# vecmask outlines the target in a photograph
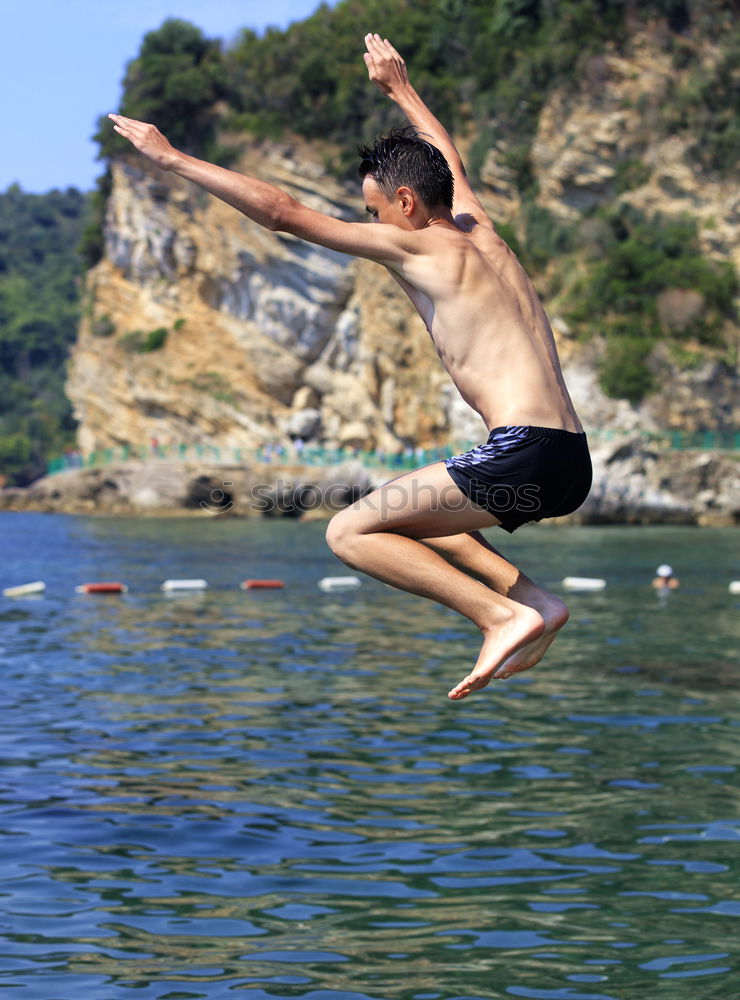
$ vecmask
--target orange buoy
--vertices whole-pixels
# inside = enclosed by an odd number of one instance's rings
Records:
[[[77,586],[75,589],[77,593],[123,593],[127,592],[128,588],[125,584],[118,582],[96,582],[92,583],[87,583]]]
[[[267,579],[263,580],[257,579],[244,580],[240,585],[241,589],[279,589],[284,587],[283,581],[279,580],[273,580]]]

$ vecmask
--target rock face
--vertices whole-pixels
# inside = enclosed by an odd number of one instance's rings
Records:
[[[67,389],[79,422],[79,447],[84,454],[118,445],[210,445],[254,455],[259,445],[299,438],[329,447],[376,449],[389,453],[479,440],[486,434],[481,420],[459,399],[410,303],[382,268],[264,230],[191,185],[132,156],[113,163],[113,190],[108,204],[104,259],[87,275],[84,316],[70,363]],[[541,114],[532,154],[541,206],[570,223],[602,201],[618,197],[646,210],[697,216],[706,252],[740,262],[740,193],[735,183],[698,177],[686,158],[686,144],[678,138],[659,140],[651,136],[649,102],[667,98],[673,77],[669,57],[658,48],[636,47],[630,58],[605,55],[589,69],[596,83],[575,95],[553,94]],[[586,428],[618,430],[627,436],[597,455],[597,482],[588,517],[627,517],[626,511],[658,511],[695,520],[713,512],[734,518],[740,503],[730,495],[732,460],[716,458],[724,475],[695,472],[695,456],[651,456],[633,435],[665,428],[701,429],[739,425],[738,371],[726,361],[707,362],[698,370],[679,371],[665,351],[651,360],[660,383],[671,388],[648,397],[640,407],[605,397],[595,376],[600,344],[578,345],[556,315],[553,324],[572,396]],[[318,149],[294,140],[254,147],[238,166],[246,172],[274,182],[311,207],[347,220],[362,217],[359,189],[343,188],[325,172]],[[482,199],[495,218],[511,222],[520,207],[511,177],[493,149],[482,168]],[[688,297],[667,296],[658,305],[666,320],[702,307]],[[620,164],[640,163],[640,185],[617,195]],[[691,489],[705,494],[706,510],[692,501],[670,499],[677,489],[685,499]]]
[[[591,447],[594,470],[594,480],[591,494],[577,516],[582,523],[666,523],[728,526],[740,523],[740,456],[723,453],[699,452],[661,451],[640,435],[628,436],[618,444],[594,442]]]
[[[340,509],[361,496],[375,483],[359,461],[347,460],[327,470],[293,463],[278,466],[258,462],[234,465],[152,459],[111,464],[102,468],[73,469],[40,479],[27,488],[0,489],[0,510],[31,510],[82,514],[141,515],[193,514],[202,516],[229,515],[243,517],[272,515],[294,516],[304,511],[320,511],[325,515]]]
[[[662,138],[655,124],[657,107],[670,100],[676,84],[676,72],[670,53],[663,47],[643,40],[634,42],[629,57],[607,54],[591,59],[579,94],[554,93],[541,113],[532,152],[533,165],[539,188],[538,201],[562,220],[576,222],[584,212],[615,199],[634,205],[649,214],[660,212],[669,216],[689,215],[695,217],[706,252],[731,261],[740,269],[740,190],[735,176],[724,179],[698,174],[686,153],[691,137],[670,136]],[[626,167],[639,167],[640,183],[620,192],[620,176]],[[704,55],[711,62],[711,52]]]
[[[449,435],[467,437],[465,418],[456,425],[449,383],[422,325],[393,281],[378,266],[261,229],[228,206],[134,157],[113,164],[113,191],[108,205],[105,258],[88,274],[86,308],[70,367],[67,389],[80,422],[79,445],[84,453],[119,444],[210,444],[253,451],[259,444],[298,437],[317,440],[330,447],[359,446],[394,452],[412,444],[435,444]],[[280,185],[313,208],[343,218],[358,218],[360,204],[326,176],[309,147],[298,142],[294,147],[267,147],[243,161],[243,169]]]
[[[366,469],[355,459],[327,468],[296,464],[216,464],[154,459],[62,472],[39,480],[27,488],[0,489],[0,510],[34,510],[86,514],[126,515],[271,516],[297,516],[307,512],[326,517],[399,473],[393,467]],[[740,523],[740,456],[729,454],[661,451],[637,432],[609,441],[591,441],[594,476],[592,492],[579,512],[560,520],[588,524],[613,523],[665,523],[727,526]]]

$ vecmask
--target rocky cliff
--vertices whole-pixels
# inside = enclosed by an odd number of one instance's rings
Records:
[[[88,275],[85,314],[70,366],[68,392],[80,422],[79,441],[83,453],[122,443],[209,444],[252,451],[260,444],[300,437],[330,446],[358,446],[396,452],[408,444],[432,445],[451,434],[462,437],[479,434],[480,421],[463,414],[423,327],[392,280],[380,268],[260,227],[184,182],[133,157],[113,164],[113,191],[108,204],[105,257]],[[242,169],[277,184],[317,210],[345,218],[357,218],[360,202],[328,177],[311,147],[299,142],[261,147],[243,160]]]
[[[212,197],[134,156],[113,163],[113,189],[107,212],[104,259],[87,274],[85,314],[69,368],[68,389],[79,423],[79,445],[85,453],[120,444],[210,444],[251,453],[261,444],[299,437],[326,445],[373,448],[392,453],[411,445],[425,447],[480,439],[483,423],[460,401],[408,301],[381,268],[263,230]],[[580,93],[554,93],[541,113],[532,155],[541,204],[556,218],[576,222],[597,203],[622,199],[649,211],[696,216],[706,253],[740,262],[740,192],[735,181],[696,176],[681,138],[653,138],[648,107],[669,95],[673,72],[667,55],[645,42],[629,56],[600,56]],[[588,428],[635,432],[676,426],[689,429],[738,426],[738,372],[723,358],[706,358],[697,369],[680,371],[666,352],[657,351],[651,363],[666,391],[653,392],[639,407],[603,395],[594,372],[600,343],[578,344],[558,315],[555,300],[553,323],[575,405]],[[310,206],[342,218],[361,218],[359,191],[340,186],[323,167],[320,148],[298,140],[254,145],[238,167],[277,184]],[[520,202],[498,148],[491,149],[482,171],[482,196],[495,219],[515,221]],[[633,447],[629,474],[624,471],[621,441],[597,449],[603,511],[619,509],[620,476],[632,476],[631,494],[639,493]],[[619,165],[640,162],[640,184],[618,194]],[[731,517],[740,503],[724,491],[721,507]]]

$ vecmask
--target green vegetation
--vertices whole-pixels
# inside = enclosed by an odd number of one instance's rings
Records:
[[[238,402],[238,396],[233,387],[222,373],[214,371],[206,371],[200,373],[190,380],[190,385],[197,391],[209,393],[214,399],[232,406],[236,406]]]
[[[218,121],[217,102],[225,96],[226,77],[220,42],[205,38],[200,29],[183,20],[167,19],[160,28],[145,35],[138,56],[128,64],[123,82],[124,91],[120,113],[127,116],[154,122],[176,147],[192,154],[212,158]],[[109,120],[103,115],[95,139],[100,143],[101,157],[106,158],[125,151],[129,145],[115,133]]]
[[[520,257],[525,267],[532,272],[537,272],[544,268],[553,258],[558,258],[572,249],[574,244],[574,234],[572,228],[558,221],[547,209],[532,202],[524,202],[520,216],[523,233],[523,246]]]
[[[87,268],[92,267],[102,259],[104,251],[104,223],[107,201],[112,189],[112,175],[110,169],[106,168],[105,172],[98,179],[94,190],[89,196],[89,205],[87,221],[83,229],[80,242],[80,253]]]
[[[398,114],[368,83],[359,53],[363,31],[376,25],[393,40],[413,68],[414,82],[444,122],[456,130],[469,126],[478,139],[471,150],[471,169],[475,172],[494,139],[505,140],[503,160],[513,171],[521,191],[531,187],[530,146],[540,109],[552,87],[564,84],[600,89],[605,83],[605,66],[600,54],[625,44],[630,37],[662,18],[667,25],[669,41],[691,35],[692,29],[720,40],[724,53],[711,71],[697,64],[695,81],[684,101],[683,123],[691,130],[705,122],[704,130],[716,152],[711,163],[718,169],[732,169],[731,129],[736,128],[737,87],[736,58],[739,34],[731,0],[644,0],[638,5],[626,0],[439,0],[421,5],[414,0],[345,0],[332,9],[321,7],[313,16],[282,31],[270,30],[261,37],[247,30],[225,55],[229,109],[226,124],[272,138],[286,128],[310,138],[320,136],[338,145],[340,167],[353,168],[356,143],[397,122]],[[713,131],[719,122],[727,134],[717,139]],[[676,52],[684,51],[676,40]]]
[[[164,347],[170,332],[167,327],[158,327],[147,332],[139,330],[131,331],[123,334],[120,339],[120,345],[127,353],[149,353],[157,351]],[[93,321],[92,332],[99,336],[108,336],[116,332],[115,328],[109,316],[105,315]],[[181,317],[174,321],[172,329],[176,334],[185,326],[186,320]]]
[[[735,321],[732,304],[738,281],[730,266],[715,265],[702,257],[692,222],[652,219],[607,207],[568,228],[537,204],[531,145],[540,110],[554,86],[598,93],[609,76],[604,53],[625,50],[636,33],[651,32],[673,59],[677,80],[668,100],[652,102],[645,120],[656,134],[677,132],[690,138],[692,155],[701,169],[728,176],[737,166],[740,138],[737,110],[740,99],[740,25],[733,0],[497,0],[344,0],[285,30],[269,29],[262,37],[246,29],[228,49],[184,20],[170,19],[144,37],[139,53],[125,68],[121,112],[157,124],[178,148],[226,164],[234,150],[220,146],[220,137],[235,133],[274,137],[286,132],[323,140],[337,175],[356,176],[356,144],[399,122],[399,111],[369,84],[361,57],[363,32],[376,26],[393,39],[412,67],[414,84],[453,132],[474,137],[467,161],[474,178],[494,144],[523,197],[517,222],[499,229],[537,279],[563,298],[566,314],[580,336],[606,335],[602,382],[608,392],[636,400],[653,387],[648,358],[656,342],[667,337],[676,357],[693,364],[722,344],[724,324]],[[74,190],[29,196],[13,186],[0,198],[0,475],[24,484],[43,471],[46,456],[73,444],[73,420],[63,390],[65,360],[79,321],[79,245],[88,268],[103,257],[103,218],[112,183],[110,160],[130,149],[102,116],[96,136],[105,167],[94,192],[86,196]],[[185,320],[147,332],[121,333],[106,314],[96,315],[91,300],[86,313],[95,337],[119,339],[124,348],[140,354],[160,350]],[[634,158],[617,165],[616,194],[640,187],[649,176],[643,163]],[[211,378],[207,391],[227,397],[229,390]]]
[[[94,336],[105,338],[112,336],[116,333],[116,328],[109,314],[107,313],[93,319],[91,323],[91,331]]]
[[[74,445],[74,424],[70,406],[64,395],[65,361],[76,336],[79,314],[79,284],[82,265],[76,251],[86,219],[86,196],[72,188],[43,195],[25,194],[16,184],[0,195],[0,474],[13,484],[26,484],[44,471],[47,455]]]
[[[156,351],[162,348],[166,342],[169,332],[166,327],[158,327],[146,333],[142,331],[138,330],[127,333],[122,336],[120,343],[124,350],[130,353],[148,353]]]
[[[688,219],[647,218],[637,211],[626,208],[601,216],[602,226],[598,228],[600,254],[568,291],[566,318],[582,336],[606,335],[606,357],[601,375],[602,386],[608,394],[637,401],[654,386],[647,363],[651,349],[662,337],[678,343],[689,341],[712,347],[722,346],[724,323],[737,321],[733,299],[739,292],[738,278],[731,264],[707,260],[700,251],[695,221]],[[676,292],[691,291],[692,296],[677,296]]]
[[[692,137],[691,153],[699,166],[722,173],[736,172],[740,151],[740,117],[737,113],[740,103],[740,23],[737,18],[721,39],[720,47],[715,60],[707,63],[701,62],[691,68],[688,80],[675,94],[667,111],[665,125],[666,130],[687,133]]]
[[[440,0],[423,6],[412,0],[346,0],[331,10],[323,6],[310,18],[283,31],[268,31],[262,38],[247,30],[225,57],[230,81],[230,125],[272,137],[286,127],[308,137],[320,136],[338,144],[341,166],[350,167],[357,142],[398,121],[398,112],[370,86],[359,54],[365,26],[381,26],[412,66],[415,84],[446,124],[457,129],[471,122],[484,142],[473,153],[473,167],[490,146],[491,124],[496,119],[496,136],[507,138],[507,163],[525,186],[529,175],[528,153],[537,115],[550,88],[565,78],[576,78],[587,54],[600,51],[606,41],[627,37],[624,5],[603,0],[561,0],[557,4],[536,0]],[[647,15],[659,4],[643,3]]]
[[[650,170],[645,164],[638,160],[629,159],[617,164],[616,171],[615,188],[617,195],[635,189],[648,181],[650,174]]]
[[[531,162],[531,143],[542,106],[554,86],[600,90],[609,76],[603,53],[621,49],[636,33],[663,24],[664,42],[688,76],[674,103],[668,100],[656,112],[655,127],[665,133],[682,130],[697,138],[692,149],[701,166],[721,174],[735,170],[740,146],[738,62],[740,31],[730,0],[646,0],[638,5],[625,0],[443,0],[422,7],[411,0],[347,0],[283,31],[268,31],[264,38],[247,31],[225,56],[230,82],[228,126],[272,137],[287,128],[310,138],[320,136],[336,144],[338,172],[355,172],[354,144],[398,122],[398,110],[369,86],[357,52],[363,27],[380,25],[413,67],[413,81],[437,113],[453,129],[474,135],[467,166],[475,177],[492,145],[512,174],[524,202],[516,226],[506,226],[503,235],[535,276],[547,272],[550,289],[560,289],[577,259],[586,271],[569,296],[571,318],[584,337],[605,332],[608,341],[600,380],[607,393],[637,401],[655,387],[648,365],[651,349],[662,336],[712,346],[721,345],[723,323],[734,318],[732,300],[738,284],[731,266],[716,266],[702,256],[692,222],[653,220],[612,212],[597,220],[589,242],[535,203],[536,187]],[[657,295],[672,289],[691,289],[701,298],[702,308],[683,325],[668,326],[658,315]],[[634,158],[616,166],[616,195],[646,183],[650,170]],[[711,58],[699,57],[702,40],[709,38],[719,49]],[[595,246],[593,236],[600,231],[601,246]]]
[[[644,396],[657,387],[654,377],[648,367],[647,362],[652,346],[651,340],[631,335],[628,328],[622,330],[612,329],[606,343],[606,355],[602,363],[599,378],[601,386],[607,395],[616,398],[623,398],[635,403],[639,402]]]
[[[120,113],[140,120],[154,122],[176,147],[194,155],[225,164],[233,151],[218,146],[219,102],[227,96],[226,70],[219,41],[206,38],[200,29],[185,21],[173,18],[165,21],[160,28],[145,34],[138,56],[128,64],[124,78]],[[82,251],[88,266],[93,266],[103,255],[103,229],[106,202],[111,188],[111,171],[106,168],[91,199],[91,219],[83,234]],[[99,158],[107,161],[130,150],[129,144],[114,131],[111,121],[104,115],[99,118],[95,139],[100,147]]]
[[[139,350],[143,353],[152,352],[161,349],[167,340],[168,332],[167,328],[163,327],[159,327],[152,330],[147,333]]]

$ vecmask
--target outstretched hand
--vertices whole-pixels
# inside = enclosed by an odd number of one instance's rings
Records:
[[[369,78],[387,96],[392,97],[394,92],[400,88],[410,85],[405,62],[388,39],[382,39],[380,35],[370,33],[365,36],[365,42],[367,50],[363,57],[368,70]]]
[[[117,114],[112,113],[107,116],[112,120],[115,131],[131,142],[136,149],[163,169],[170,169],[177,152],[162,133],[152,124],[145,123]]]

